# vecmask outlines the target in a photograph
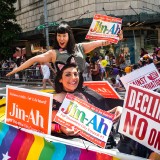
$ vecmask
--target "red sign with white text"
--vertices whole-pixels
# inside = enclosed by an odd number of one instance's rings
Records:
[[[51,134],[51,120],[52,106],[52,102],[53,98],[52,94],[37,91],[21,88],[11,86],[7,86],[7,92],[6,111],[6,116],[5,120],[7,124],[10,124],[21,128],[25,128],[28,129],[47,134]]]
[[[127,136],[140,143],[154,151],[158,153],[160,153],[160,94],[153,91],[151,91],[141,87],[133,85],[129,85],[127,91],[125,101],[123,108],[123,111],[121,117],[119,129],[119,132]]]
[[[121,98],[111,85],[110,85],[108,81],[85,81],[83,84],[83,85],[88,87],[101,95],[106,98],[112,98],[119,99]]]

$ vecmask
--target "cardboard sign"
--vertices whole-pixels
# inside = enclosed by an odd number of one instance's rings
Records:
[[[80,130],[80,135],[90,141],[99,146],[104,148],[108,139],[112,126],[113,122],[112,121],[114,115],[100,109],[78,98],[71,94],[67,94],[58,112],[55,117],[54,121],[68,128],[72,128],[73,125],[75,129],[76,130]]]
[[[6,105],[6,117],[5,119],[6,123],[16,126],[20,128],[25,128],[39,132],[46,133],[44,134],[49,134],[51,133],[51,129],[52,103],[53,97],[51,94],[27,89],[10,86],[7,86],[7,90],[6,97],[7,98]]]
[[[127,91],[124,106],[123,105],[123,110],[120,121],[119,132],[127,136],[140,143],[154,151],[158,153],[160,153],[160,94],[134,85],[129,85]]]
[[[112,43],[117,43],[119,39],[118,34],[121,29],[122,21],[122,19],[108,16],[99,14],[96,14],[93,18],[93,20],[89,30],[86,36],[86,39],[95,40],[107,40]]]
[[[86,81],[82,84],[85,86],[89,86],[88,87],[101,95],[106,98],[112,98],[119,99],[121,98],[115,90],[110,84],[108,81]]]
[[[150,64],[145,66],[136,70],[135,70],[132,72],[120,78],[120,79],[124,85],[126,89],[128,84],[132,84],[146,88],[150,90],[154,90],[158,88],[160,85],[160,75],[157,69],[153,63]]]

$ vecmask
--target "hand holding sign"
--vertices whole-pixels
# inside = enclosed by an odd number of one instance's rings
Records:
[[[118,106],[108,111],[110,113],[114,113],[113,123],[114,121],[114,123],[118,121],[122,113],[123,108],[120,106]]]
[[[78,137],[78,133],[81,131],[79,130],[75,131],[74,125],[73,127],[72,125],[71,129],[67,128],[63,126],[61,126],[61,131],[67,135],[68,136],[76,136],[77,135]]]

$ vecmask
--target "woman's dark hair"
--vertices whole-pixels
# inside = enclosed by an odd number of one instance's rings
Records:
[[[57,72],[55,79],[55,89],[56,93],[60,93],[64,91],[63,84],[59,82],[60,80],[61,78],[62,80],[62,75],[64,71],[68,68],[74,67],[75,69],[76,67],[78,72],[78,67],[76,63],[70,63],[65,65],[64,66],[61,70]],[[83,78],[81,73],[80,72],[79,79],[79,83],[76,89],[76,90],[81,91],[82,90],[83,82]]]
[[[70,25],[69,27],[68,23],[63,21],[63,23],[62,21],[56,29],[55,34],[55,38],[53,46],[53,49],[60,49],[60,47],[57,40],[57,33],[62,34],[68,33],[69,37],[69,40],[67,44],[66,49],[67,50],[69,54],[73,54],[75,50],[75,39],[72,31]]]

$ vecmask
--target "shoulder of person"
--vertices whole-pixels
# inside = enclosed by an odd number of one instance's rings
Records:
[[[100,95],[100,94],[86,86],[84,86],[83,89],[83,93],[89,95],[90,95],[98,100],[105,98],[104,97]]]
[[[56,95],[56,92],[53,96],[53,100],[54,99],[59,102],[62,103],[66,95],[66,93],[57,93]]]

